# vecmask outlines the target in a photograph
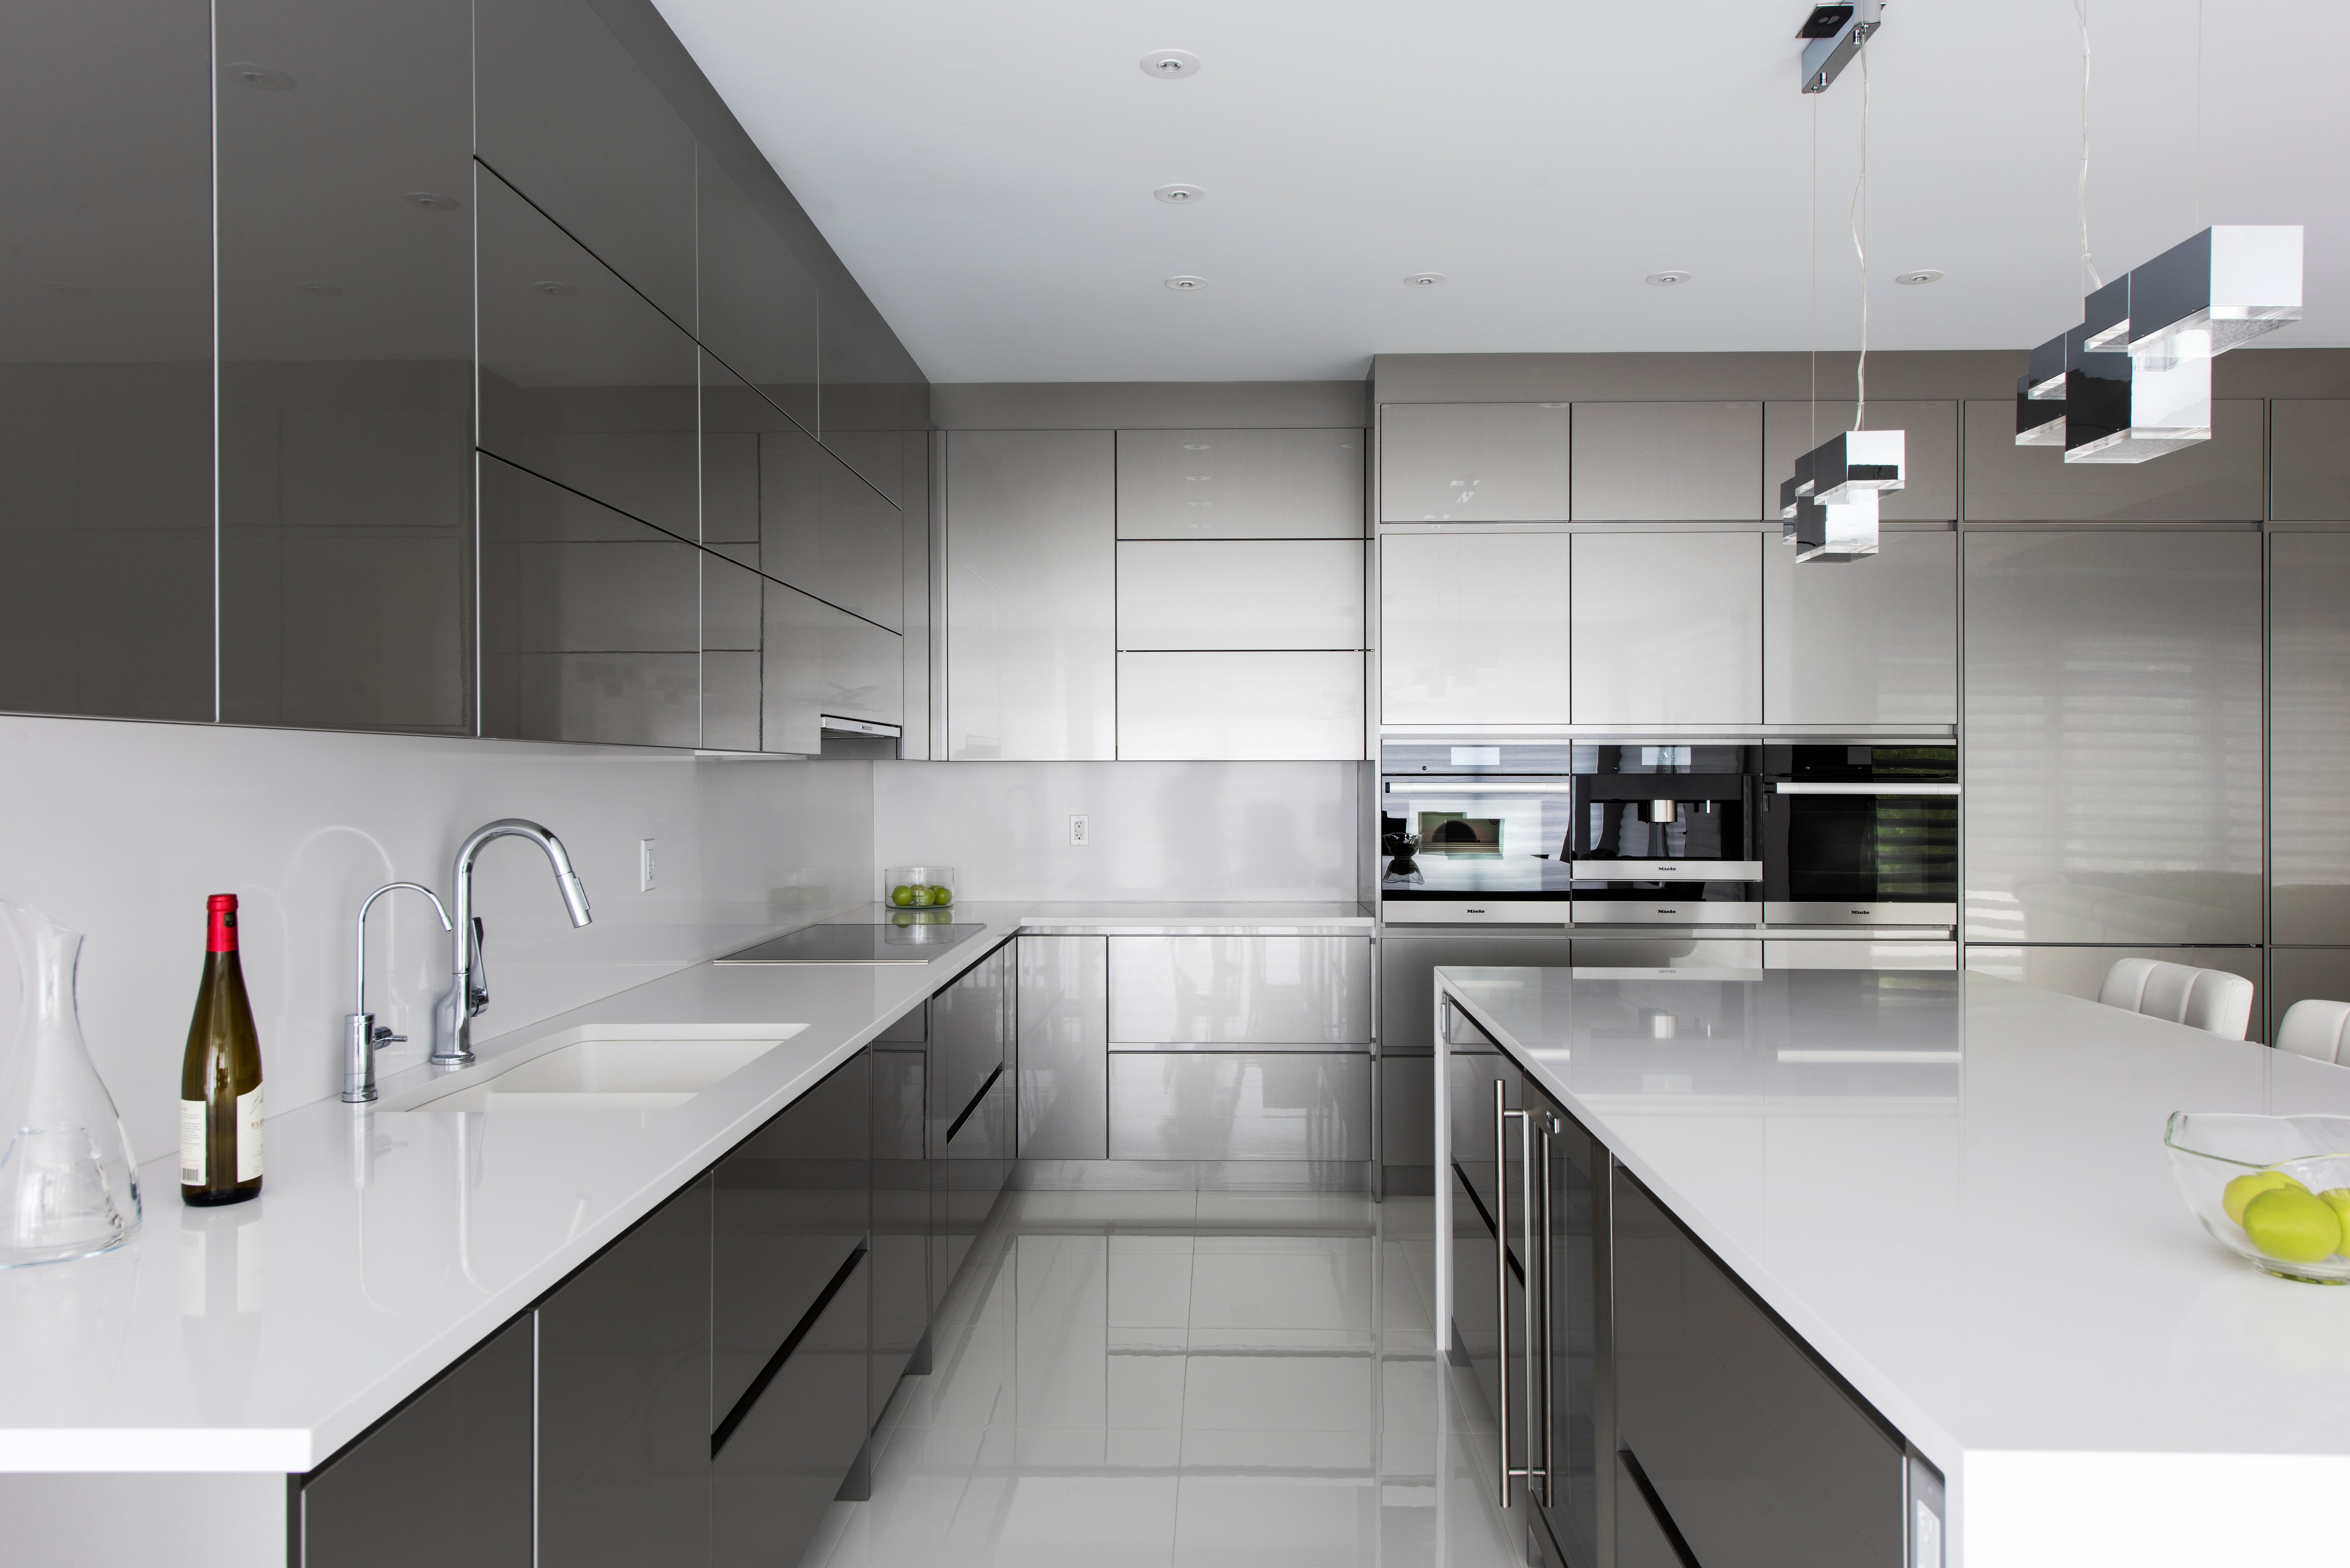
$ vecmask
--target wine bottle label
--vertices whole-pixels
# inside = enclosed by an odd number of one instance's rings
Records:
[[[200,1187],[205,1184],[207,1177],[206,1139],[207,1122],[205,1103],[200,1099],[182,1099],[180,1122],[182,1185]]]
[[[241,1183],[260,1178],[263,1173],[263,1092],[259,1085],[253,1090],[237,1097],[235,1110],[236,1141],[236,1180]]]

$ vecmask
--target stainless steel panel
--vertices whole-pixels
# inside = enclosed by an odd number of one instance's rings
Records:
[[[827,714],[895,725],[901,718],[902,657],[898,635],[771,580],[764,584],[762,678],[762,750],[813,755],[821,749],[820,718]]]
[[[817,705],[823,714],[893,725],[902,722],[903,654],[899,634],[827,606],[820,634],[821,658]]]
[[[1358,540],[1150,541],[1121,543],[1118,547],[1118,646],[1124,650],[1236,649],[1358,649],[1364,647],[1364,544]]]
[[[1958,535],[1954,532],[1886,531],[1876,557],[1843,565],[1795,562],[1794,549],[1767,542],[1763,551],[1763,720],[1771,723],[1952,724],[1958,718]]]
[[[1565,403],[1387,404],[1380,411],[1380,516],[1387,522],[1560,521],[1570,516],[1570,410]]]
[[[1388,900],[1383,906],[1386,919],[1412,924],[1478,924],[1549,926],[1564,925],[1571,917],[1571,901],[1565,899],[1543,899],[1474,901],[1413,900]]]
[[[1757,402],[1577,402],[1574,408],[1573,517],[1579,521],[1749,521],[1762,518],[1762,406]]]
[[[1565,533],[1388,534],[1380,540],[1380,718],[1388,724],[1562,723],[1570,720],[1568,612],[1571,540]]]
[[[1832,903],[1766,901],[1763,907],[1765,923],[1785,925],[1954,926],[1958,919],[1958,905],[1949,903],[1908,902]]]
[[[1121,430],[1117,433],[1118,537],[1123,539],[1246,538],[1357,538],[1364,534],[1365,432],[1358,429],[1336,430]]]
[[[2251,534],[2118,531],[1967,535],[1964,939],[1971,942],[2251,943],[2261,940],[2261,540]]]
[[[954,431],[947,436],[946,508],[947,755],[953,760],[1109,760],[1115,755],[1115,461],[1112,431]]]
[[[1872,399],[1867,407],[1868,426],[1874,430],[1901,430],[1904,433],[1904,488],[1881,495],[1880,516],[1887,521],[1950,521],[1958,518],[1958,404],[1952,400],[1893,401]],[[1775,501],[1780,482],[1792,474],[1794,460],[1850,426],[1856,410],[1852,400],[1823,400],[1815,406],[1804,400],[1770,401],[1764,405],[1762,474],[1766,502]]]
[[[1761,970],[1763,943],[1758,940],[1667,937],[1578,936],[1572,940],[1572,961],[1576,968],[1625,969]]]
[[[702,685],[700,747],[706,750],[746,752],[760,751],[761,687],[761,655],[754,651],[705,651],[702,657]]]
[[[2213,400],[2211,439],[2168,454],[2160,461],[2134,464],[2066,464],[2056,447],[2014,445],[2012,400],[1970,401],[1965,405],[1966,515],[1970,521],[2251,521],[2263,515],[2262,405],[2258,400]]]
[[[1756,925],[1762,919],[1762,905],[1759,902],[1707,901],[1700,898],[1685,898],[1664,902],[1578,898],[1573,901],[1573,919],[1579,924]]]
[[[1385,1056],[1430,1054],[1433,1049],[1433,971],[1440,966],[1564,967],[1572,962],[1567,937],[1563,930],[1520,932],[1489,931],[1438,934],[1413,932],[1390,927],[1382,931],[1378,945],[1380,1053]],[[1388,1151],[1388,1164],[1398,1164],[1391,1144]]]
[[[1107,958],[1103,936],[1023,936],[1018,940],[1019,1122],[1018,1155],[1023,1159],[1097,1159],[1107,1158]]]
[[[2271,403],[2271,457],[2269,517],[2281,521],[2350,521],[2350,400],[2279,400]]]
[[[1570,874],[1575,878],[1617,881],[1667,881],[1688,882],[1723,881],[1760,882],[1763,874],[1761,861],[1667,862],[1609,859],[1569,862]]]
[[[1289,1160],[1362,1160],[1369,1158],[1369,1057],[1364,1054],[1253,1053],[1125,1053],[1110,1057],[1110,1158],[1117,1159]]]
[[[1762,719],[1762,533],[1590,533],[1573,535],[1571,601],[1573,722],[1578,724],[1754,723]]]
[[[802,431],[771,429],[760,437],[760,533],[763,570],[770,576],[894,631],[902,627],[904,602],[903,520],[899,509],[845,462]]]
[[[2279,948],[2270,950],[2270,987],[2266,1005],[2268,1028],[2256,1037],[2273,1041],[2277,1024],[2293,1002],[2307,999],[2350,1002],[2350,948]]]
[[[1124,652],[1118,656],[1118,753],[1121,760],[1360,760],[1364,755],[1363,655],[1358,652]]]
[[[1114,1047],[1175,1044],[1353,1044],[1370,1041],[1371,943],[1367,937],[1151,937],[1114,935],[1108,938],[1109,1038]]]
[[[2350,942],[2350,533],[2276,533],[2269,537],[2271,940],[2293,945]]]
[[[1959,967],[1959,945],[1953,941],[1895,940],[1771,940],[1763,944],[1763,967],[1767,970],[1795,969],[1841,969],[1955,971]]]
[[[2264,990],[2261,949],[2252,947],[1992,945],[1970,942],[1963,949],[1964,968],[2031,986],[2095,1001],[2112,964],[2125,958],[2142,958],[2220,971],[2242,976]],[[2259,1026],[2266,998],[2256,998],[2251,1039],[2263,1038]]]

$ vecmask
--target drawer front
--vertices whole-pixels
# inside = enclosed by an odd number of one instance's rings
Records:
[[[1367,1054],[1301,1053],[1122,1053],[1111,1056],[1109,1153],[1113,1159],[1357,1161],[1369,1158],[1369,1058]]]
[[[950,1133],[991,1076],[1005,1066],[1006,1025],[1011,978],[1008,945],[974,964],[963,976],[931,998],[929,1012],[930,1091],[930,1148],[934,1158],[943,1154]]]
[[[1279,1044],[1321,1046],[1367,1044],[1370,1036],[1370,943],[1367,937],[1109,937],[1109,1039],[1113,1052],[1123,1046]]]
[[[869,1432],[867,1384],[869,1260],[860,1260],[735,1428],[729,1431],[712,1462],[711,1562],[718,1568],[797,1563]],[[639,1558],[639,1562],[678,1561],[661,1554]]]

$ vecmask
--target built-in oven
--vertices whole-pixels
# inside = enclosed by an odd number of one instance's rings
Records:
[[[1575,924],[1754,925],[1762,919],[1762,868],[1755,831],[1759,747],[1731,743],[1577,743],[1572,747],[1573,798],[1565,846]]]
[[[1762,838],[1764,919],[1781,925],[1951,926],[1957,922],[1960,794],[1956,747],[1949,744],[1772,744],[1763,749]]]
[[[1381,749],[1379,892],[1382,921],[1395,923],[1564,925],[1570,918],[1570,872],[1558,855],[1566,839],[1573,791],[1570,746],[1563,744],[1465,744],[1388,742]]]

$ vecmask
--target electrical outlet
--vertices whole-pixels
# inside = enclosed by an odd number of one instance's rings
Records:
[[[639,841],[639,891],[650,892],[656,889],[656,839],[643,838]]]
[[[1090,844],[1088,818],[1082,815],[1073,815],[1068,817],[1069,844],[1076,846],[1084,846]]]

